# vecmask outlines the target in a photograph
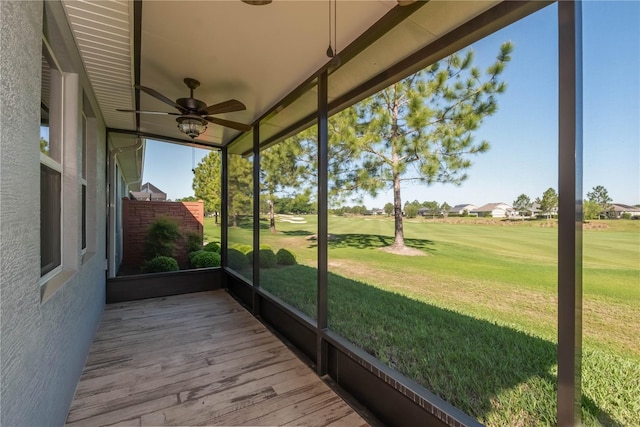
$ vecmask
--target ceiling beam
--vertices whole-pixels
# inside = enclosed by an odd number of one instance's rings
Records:
[[[211,150],[214,149],[221,149],[223,146],[219,144],[210,143],[206,143],[196,140],[190,140],[177,138],[156,134],[134,130],[111,128],[107,128],[107,134],[114,133],[139,137],[164,142],[168,142],[191,147]]]

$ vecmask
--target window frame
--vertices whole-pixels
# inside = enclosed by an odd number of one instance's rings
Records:
[[[54,199],[56,195],[53,194],[50,201],[56,204],[56,208],[57,212],[53,215],[46,218],[41,214],[40,227],[41,225],[41,242],[40,257],[41,261],[40,265],[41,279],[45,281],[59,273],[62,269],[62,231],[60,225],[56,231],[54,229],[44,233],[58,241],[58,252],[50,254],[51,256],[44,257],[44,252],[55,251],[55,248],[42,243],[42,228],[51,225],[52,216],[57,216],[57,222],[61,225],[62,219],[62,201],[61,197],[62,179],[62,173],[43,162],[40,162],[40,176],[41,194],[40,198],[41,206],[41,212],[45,206],[50,207],[52,203],[46,203],[42,200],[44,192],[43,188],[43,179],[46,187],[49,182],[50,176],[58,175],[55,178],[56,182],[52,184],[57,187],[59,191],[57,203]],[[52,260],[43,266],[43,259],[50,258]],[[49,178],[42,178],[45,173],[49,175]]]
[[[81,159],[80,164],[81,170],[78,178],[80,185],[80,203],[81,207],[80,216],[80,252],[83,257],[86,254],[88,245],[88,215],[87,198],[88,194],[87,173],[87,156],[88,134],[88,119],[83,107],[81,114],[81,125],[82,129],[81,133]]]
[[[49,119],[46,127],[49,129],[49,151],[55,147],[54,156],[39,151],[39,158],[40,168],[46,167],[58,173],[60,193],[58,194],[60,213],[57,233],[59,234],[58,265],[43,273],[48,267],[43,269],[42,262],[44,248],[41,243],[40,254],[41,264],[39,285],[43,286],[52,278],[62,272],[65,260],[64,253],[64,235],[63,231],[64,193],[65,189],[64,182],[64,116],[63,107],[65,84],[62,69],[46,39],[42,38],[42,53],[43,59],[48,65],[50,70],[49,77],[49,90],[47,102],[42,99],[42,87],[40,96],[41,103],[47,107]],[[40,231],[42,235],[42,227],[46,225],[43,221],[43,207],[40,206]],[[60,113],[52,119],[51,111],[56,111]],[[53,91],[53,83],[58,86],[58,90]],[[54,132],[52,133],[52,122],[54,122]],[[40,126],[43,127],[42,117]]]

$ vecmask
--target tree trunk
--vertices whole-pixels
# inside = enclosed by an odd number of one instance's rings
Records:
[[[275,214],[273,198],[269,198],[269,205],[270,225],[270,231],[273,233],[277,232],[276,231],[275,218]]]
[[[234,212],[233,216],[233,220],[232,225],[233,227],[237,227],[238,225],[238,213],[236,212]]]
[[[214,214],[215,221],[215,225],[218,225],[218,211],[215,211]]]
[[[394,172],[393,177],[394,206],[395,226],[395,231],[394,242],[393,246],[399,249],[405,248],[404,236],[403,229],[403,225],[402,206],[401,202],[400,179],[400,175]]]
[[[398,105],[395,101],[392,114],[393,122],[393,133],[391,143],[393,185],[394,199],[395,233],[393,246],[397,249],[405,249],[403,226],[402,206],[401,201],[400,177],[399,166],[400,161],[398,153],[397,142],[398,125],[397,124],[399,113]]]

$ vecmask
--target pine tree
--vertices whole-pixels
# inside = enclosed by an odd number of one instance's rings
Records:
[[[553,188],[549,188],[543,193],[542,198],[537,198],[536,201],[540,206],[540,211],[544,214],[549,218],[552,216],[553,212],[558,206],[558,195]]]
[[[239,215],[250,215],[252,211],[253,193],[252,164],[250,160],[237,155],[229,155],[228,196],[227,204],[232,226],[238,226]],[[205,201],[205,212],[220,212],[221,200],[221,159],[219,151],[212,151],[194,168],[194,177],[192,185],[196,197]],[[216,223],[218,218],[216,214]]]
[[[228,193],[227,208],[231,226],[236,227],[239,225],[239,220],[241,216],[250,216],[253,212],[253,162],[248,158],[237,155],[230,154],[228,157],[229,162],[228,173]]]
[[[303,169],[299,164],[302,148],[300,140],[296,138],[289,138],[283,142],[273,146],[261,152],[260,165],[261,188],[267,199],[269,209],[270,231],[276,232],[275,215],[275,210],[274,206],[276,198],[276,193],[280,192],[288,188],[299,187],[298,185]]]
[[[497,96],[506,90],[506,84],[499,79],[512,53],[512,43],[503,43],[495,63],[488,67],[485,73],[473,65],[473,50],[455,54],[429,67],[390,86],[342,113],[338,120],[330,120],[330,130],[339,136],[341,150],[350,161],[349,165],[341,164],[342,171],[333,174],[336,188],[365,192],[375,196],[381,189],[392,189],[394,197],[395,236],[392,250],[405,250],[403,225],[401,187],[404,182],[412,181],[430,185],[434,183],[451,183],[459,185],[467,178],[466,170],[472,166],[468,156],[488,151],[489,145],[487,141],[476,142],[473,135],[485,118],[497,112]]]
[[[394,206],[393,204],[388,202],[384,206],[384,211],[387,216],[390,216],[394,211]]]
[[[449,209],[450,211],[451,207],[447,202],[443,202],[443,203],[440,207],[440,209],[444,217],[448,217]]]
[[[612,201],[608,194],[608,192],[604,186],[598,185],[599,186],[593,187],[592,191],[587,193],[587,198],[591,201],[597,203],[600,207],[601,211],[606,212],[609,207],[609,205]]]
[[[525,194],[524,193],[519,195],[513,203],[513,207],[518,211],[519,211],[521,216],[522,216],[524,212],[530,212],[531,208],[531,201],[529,197]]]
[[[345,138],[351,140],[355,137],[355,130],[349,126],[355,119],[355,111],[352,107],[330,117],[328,121],[329,132],[328,151],[328,194],[329,204],[335,206],[341,205],[348,199],[352,199],[358,189],[357,182],[349,181],[349,177],[358,168],[352,160],[358,155],[353,145],[348,145],[343,142]],[[299,185],[301,189],[308,189],[313,193],[317,190],[318,152],[317,127],[312,127],[292,137],[300,149],[298,159],[300,178]]]

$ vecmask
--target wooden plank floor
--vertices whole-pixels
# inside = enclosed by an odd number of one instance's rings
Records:
[[[141,425],[294,425],[317,426],[366,426],[366,422],[356,413],[270,332],[226,293],[222,290],[107,305],[67,418],[68,426]]]

